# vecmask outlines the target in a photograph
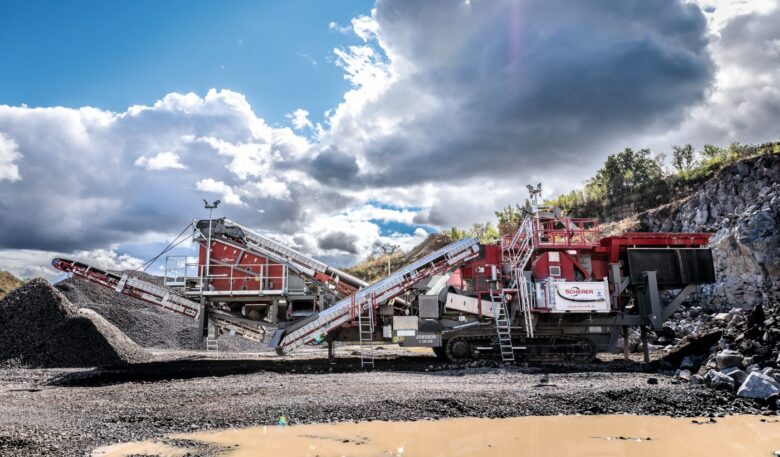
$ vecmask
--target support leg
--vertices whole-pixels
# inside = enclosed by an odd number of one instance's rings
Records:
[[[624,358],[625,360],[629,360],[630,356],[629,339],[629,335],[628,326],[623,326],[621,327],[622,331],[622,334],[624,342],[623,350]]]
[[[332,338],[328,338],[327,343],[328,341],[328,360],[331,365],[335,365],[335,362],[334,339]]]
[[[208,320],[207,316],[208,310],[207,310],[205,297],[201,296],[200,301],[200,312],[198,318],[198,324],[200,328],[200,332],[201,342],[208,334]]]
[[[644,363],[649,365],[650,361],[649,352],[647,327],[644,325],[640,326],[641,332],[641,338],[643,349],[644,359]]]

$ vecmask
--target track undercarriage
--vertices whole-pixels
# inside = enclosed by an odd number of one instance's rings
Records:
[[[512,338],[513,347],[516,360],[522,362],[566,362],[583,363],[592,361],[596,357],[597,351],[596,344],[590,339],[585,337],[553,335],[547,336],[542,335],[531,338],[521,337]],[[444,338],[441,347],[433,348],[434,352],[438,357],[454,362],[463,362],[479,359],[491,359],[500,357],[499,346],[495,333],[486,332],[476,332]]]

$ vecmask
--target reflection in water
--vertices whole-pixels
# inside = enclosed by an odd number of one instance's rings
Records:
[[[192,440],[222,446],[226,449],[225,456],[236,457],[268,455],[299,456],[453,456],[607,456],[656,457],[660,455],[684,455],[688,457],[722,455],[771,455],[780,448],[780,423],[758,416],[740,416],[698,421],[680,418],[614,415],[610,416],[563,416],[486,419],[465,418],[434,421],[396,422],[373,422],[303,425],[287,427],[272,426],[175,435],[171,438]],[[108,451],[97,455],[109,457],[130,455],[139,450],[114,446]],[[176,456],[178,454],[145,452],[144,455]],[[127,443],[136,446],[140,443]]]

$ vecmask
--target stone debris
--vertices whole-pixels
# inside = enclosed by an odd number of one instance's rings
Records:
[[[0,364],[18,366],[43,367],[86,367],[115,365],[149,361],[149,355],[107,320],[90,310],[80,310],[59,292],[42,279],[34,279],[0,300],[0,320],[3,324],[3,330],[0,334]]]
[[[774,409],[780,409],[780,342],[780,310],[775,307],[766,309],[759,303],[750,312],[740,308],[734,308],[725,313],[711,313],[708,319],[699,319],[709,311],[697,317],[699,323],[691,335],[679,341],[673,349],[656,363],[656,367],[665,372],[675,372],[675,379],[687,381],[684,370],[694,373],[688,382],[695,385],[703,384],[714,389],[735,393],[739,397],[757,400]],[[681,315],[677,323],[687,318]]]

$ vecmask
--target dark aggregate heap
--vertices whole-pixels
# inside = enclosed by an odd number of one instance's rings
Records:
[[[179,315],[146,302],[116,292],[108,288],[76,278],[70,278],[59,283],[55,287],[77,306],[93,310],[117,327],[131,339],[141,346],[149,348],[182,350],[205,350],[205,342],[201,339],[196,320]],[[237,352],[258,352],[271,350],[265,344],[226,334],[218,337],[220,351]],[[159,286],[163,286],[163,278],[135,271],[122,272]]]
[[[39,367],[81,367],[106,366],[148,361],[149,356],[118,329],[100,316],[89,310],[80,310],[64,296],[42,279],[35,279],[0,300],[0,321],[4,327],[0,335],[0,364]]]
[[[204,350],[204,344],[199,336],[197,321],[125,295],[120,294],[108,288],[75,278],[70,278],[54,286],[73,303],[80,307],[93,310],[117,327],[140,346],[167,349]],[[134,273],[139,279],[161,285],[162,278],[140,273]]]

